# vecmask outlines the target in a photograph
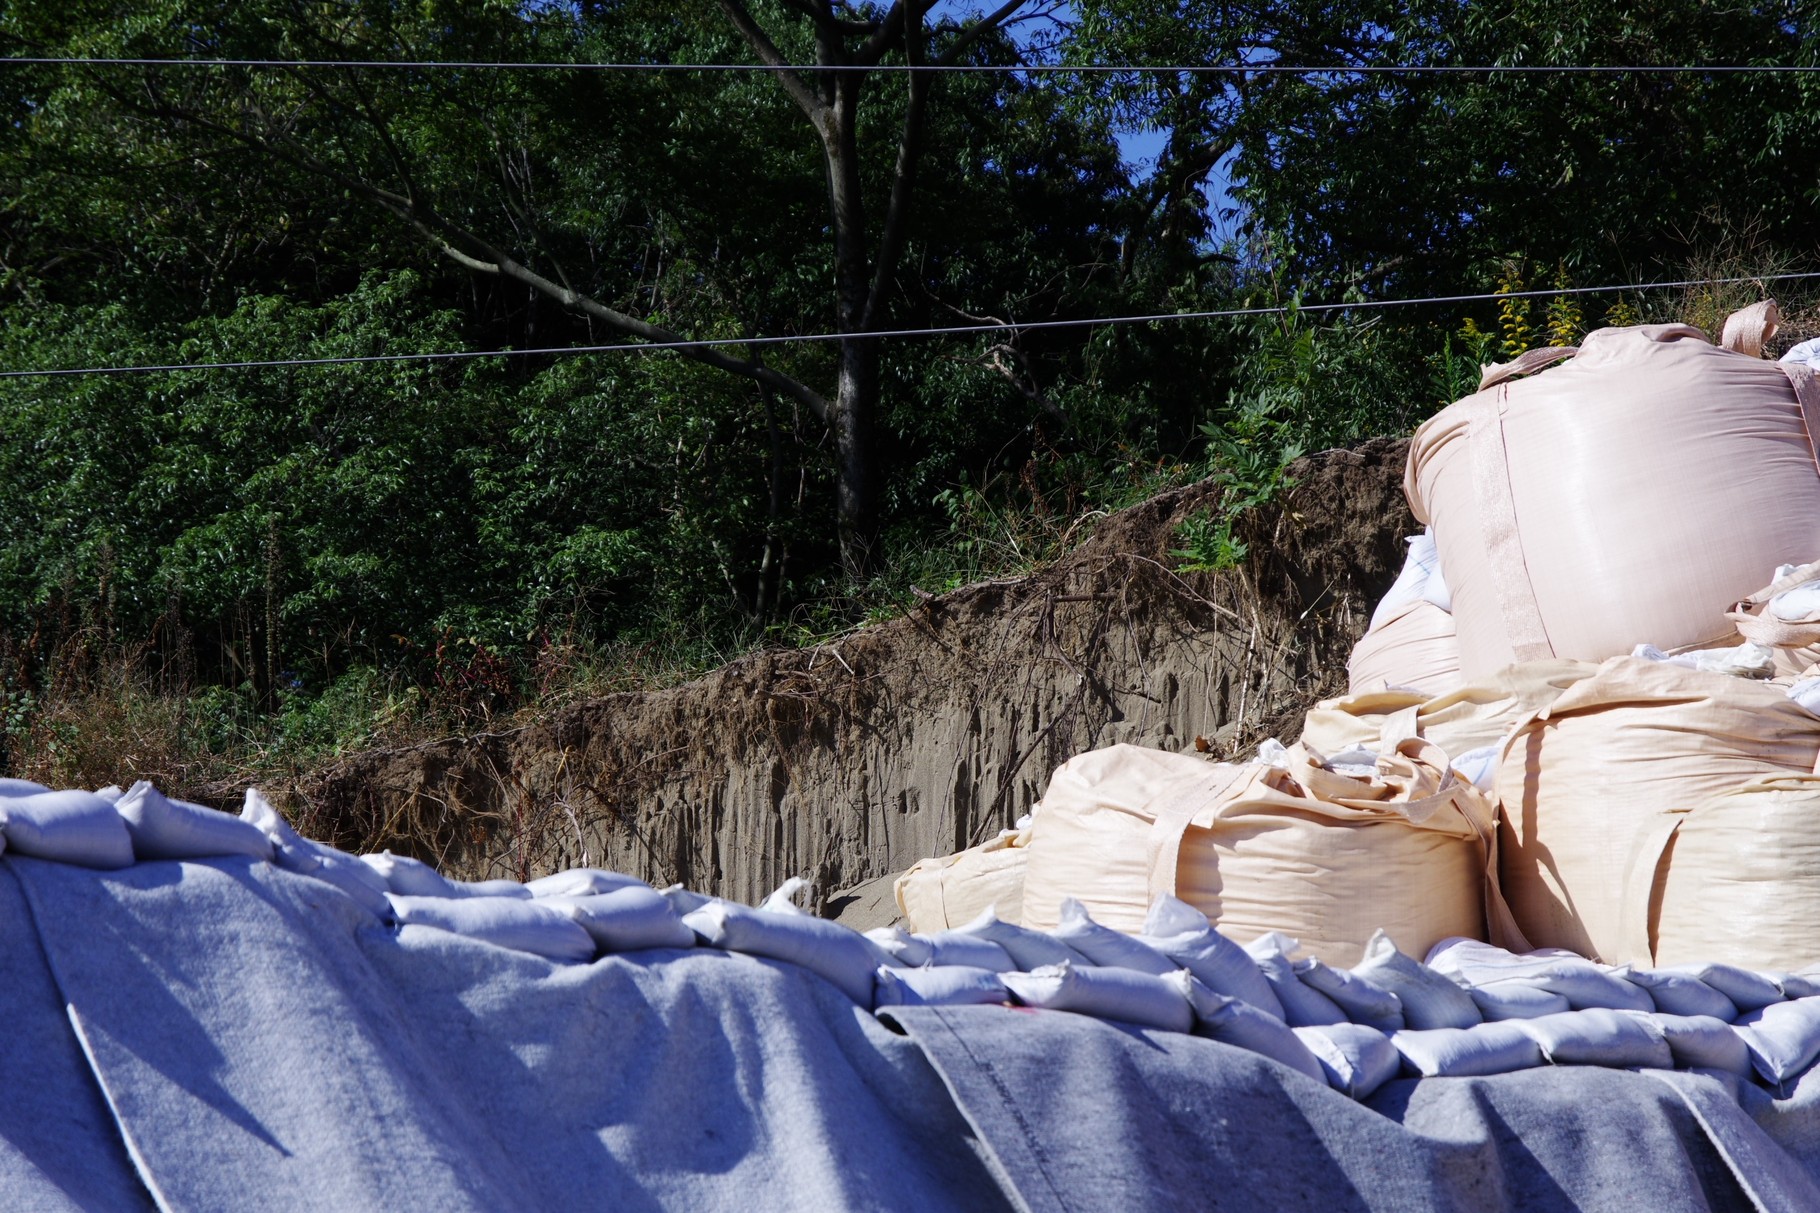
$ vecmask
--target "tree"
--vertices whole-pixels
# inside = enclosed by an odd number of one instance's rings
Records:
[[[1722,20],[1698,0],[1646,5],[1540,0],[1493,6],[1450,0],[1392,4],[1374,0],[1292,0],[1239,9],[1205,0],[1178,0],[1172,21],[1141,21],[1129,0],[1084,0],[1075,54],[1139,62],[1289,64],[1335,68],[1326,73],[1107,79],[1096,97],[1169,136],[1151,191],[1163,213],[1204,182],[1198,166],[1223,156],[1251,236],[1268,242],[1277,267],[1328,299],[1355,288],[1379,295],[1445,293],[1490,286],[1502,261],[1523,254],[1552,272],[1563,262],[1578,280],[1624,280],[1683,267],[1720,241],[1722,226],[1755,229],[1778,250],[1812,249],[1820,235],[1810,204],[1820,185],[1820,136],[1806,106],[1807,78],[1694,71],[1560,74],[1397,74],[1392,67],[1799,65],[1813,62],[1816,36],[1808,6],[1783,2],[1729,5]]]
[[[222,149],[236,144],[386,210],[443,258],[473,273],[526,289],[618,334],[656,344],[683,343],[694,335],[625,307],[626,281],[603,275],[601,290],[580,285],[546,232],[527,175],[561,170],[514,145],[497,101],[537,104],[540,117],[580,99],[628,101],[625,81],[480,83],[423,76],[396,98],[395,79],[358,72],[227,73],[201,82],[148,70],[130,88],[106,77],[95,78],[125,110],[162,123],[179,124]],[[898,271],[916,203],[916,188],[935,76],[916,70],[901,72],[895,136],[886,141],[875,129],[885,118],[868,102],[887,59],[908,69],[952,65],[990,45],[1003,58],[1008,24],[1045,15],[1055,0],[1012,0],[974,18],[929,20],[929,0],[895,0],[888,8],[829,0],[780,0],[764,7],[720,0],[723,20],[812,130],[826,187],[826,225],[836,347],[831,390],[773,360],[729,346],[684,347],[682,355],[785,396],[812,412],[833,438],[839,547],[849,577],[864,577],[877,524],[874,432],[880,407],[879,342],[865,335],[885,323],[899,289]],[[259,23],[243,6],[210,25],[187,22],[175,47],[168,28],[148,34],[156,48],[133,41],[132,52],[352,59],[510,58],[553,62],[588,49],[608,49],[651,61],[678,50],[716,56],[732,49],[697,17],[678,23],[636,4],[611,6],[614,21],[644,25],[644,46],[629,47],[585,12],[492,5],[459,21],[412,19],[403,9],[328,9],[313,17],[282,9]],[[476,181],[436,181],[424,148],[425,123],[456,135],[448,115],[427,114],[420,99],[470,113],[493,143],[499,207],[475,206]],[[613,116],[605,106],[558,119],[577,140]],[[728,299],[726,317],[750,336],[765,327],[746,299]],[[659,30],[680,25],[685,36],[664,47]],[[634,107],[660,123],[664,117],[648,102]]]

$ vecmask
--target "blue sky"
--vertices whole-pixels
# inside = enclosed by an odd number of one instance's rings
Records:
[[[1142,180],[1150,174],[1167,138],[1165,131],[1122,130],[1115,132],[1123,158],[1133,167],[1135,179]],[[1205,192],[1215,210],[1232,206],[1227,164],[1223,162],[1210,177]],[[977,0],[938,0],[929,11],[933,17],[951,16],[959,18],[983,13],[988,7]],[[1215,240],[1230,234],[1230,225],[1215,216]]]

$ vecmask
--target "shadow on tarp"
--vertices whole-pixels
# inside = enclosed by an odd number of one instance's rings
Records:
[[[1415,1210],[1648,1210],[1652,1213],[1815,1208],[1815,1190],[1735,1104],[1713,1104],[1715,1117],[1729,1108],[1720,1133],[1711,1134],[1671,1085],[1649,1074],[1581,1067],[1550,1068],[1488,1078],[1394,1081],[1364,1106],[1269,1060],[1207,1040],[1127,1027],[1063,1013],[1011,1015],[996,1007],[893,1008],[888,1015],[926,1050],[982,1139],[994,1151],[1032,1210],[1110,1208],[1146,1213],[1177,1209],[1182,1193],[1198,1193],[1207,1208],[1393,1213]],[[1757,1203],[1741,1189],[1734,1167],[1749,1173]]]
[[[54,982],[30,912],[10,865],[0,862],[0,923],[6,924],[5,941],[0,947],[0,1024],[4,1024],[4,1095],[0,1097],[0,1190],[5,1208],[25,1210],[151,1210],[156,1206],[138,1178],[114,1120],[72,1030],[63,999]]]
[[[1004,1199],[926,1061],[820,979],[796,967],[710,952],[648,953],[565,966],[445,933],[419,932],[410,946],[331,887],[251,862],[143,864],[110,874],[29,862],[21,868],[63,988],[103,1046],[95,1061],[158,1188],[178,1208],[469,1209],[608,1207],[622,1209],[879,1208],[1006,1208]]]

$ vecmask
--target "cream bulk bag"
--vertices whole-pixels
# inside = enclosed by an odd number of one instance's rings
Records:
[[[1628,874],[1623,927],[1629,937],[1626,952],[1638,964],[1671,965],[1692,962],[1719,962],[1759,970],[1794,971],[1820,961],[1820,783],[1813,774],[1786,774],[1756,779],[1685,813],[1667,814],[1636,839]]]
[[[1547,660],[1506,668],[1491,676],[1432,697],[1408,691],[1358,693],[1320,703],[1306,714],[1302,743],[1322,754],[1337,754],[1356,747],[1374,748],[1389,716],[1415,708],[1415,734],[1438,745],[1455,760],[1475,750],[1498,745],[1518,723],[1554,701],[1569,685],[1596,672],[1595,664]]]
[[[1820,552],[1820,478],[1808,433],[1820,429],[1820,395],[1811,370],[1803,365],[1770,362],[1709,344],[1699,330],[1679,324],[1594,331],[1575,351],[1541,351],[1488,374],[1483,390],[1448,407],[1418,428],[1410,452],[1404,487],[1415,516],[1432,525],[1449,589],[1465,677],[1478,679],[1510,663],[1554,656],[1595,661],[1630,652],[1640,642],[1671,649],[1722,642],[1732,631],[1723,614],[1780,564],[1806,562]],[[1528,379],[1499,379],[1565,354],[1572,360]],[[1773,330],[1773,303],[1756,308],[1760,336]]]
[[[1507,743],[1495,780],[1501,818],[1499,854],[1501,888],[1521,931],[1533,947],[1563,947],[1609,963],[1650,963],[1622,924],[1626,880],[1638,838],[1676,812],[1698,808],[1755,778],[1813,770],[1820,747],[1820,721],[1788,697],[1784,687],[1635,658],[1615,658],[1566,690],[1549,706],[1519,725]]]
[[[1457,687],[1461,681],[1458,643],[1451,614],[1420,598],[1381,624],[1374,624],[1357,643],[1348,660],[1349,688],[1354,694],[1408,687],[1431,697]]]
[[[1008,833],[948,857],[921,859],[895,881],[894,892],[899,911],[911,931],[925,933],[962,926],[990,907],[1001,921],[1016,924],[1020,922],[1029,830]]]
[[[1354,777],[1323,769],[1318,754],[1292,746],[1288,768],[1208,763],[1196,757],[1121,745],[1081,755],[1058,769],[1033,817],[1024,905],[1025,926],[1049,930],[1059,923],[1061,899],[1076,896],[1098,921],[1128,932],[1139,932],[1153,897],[1172,893],[1204,912],[1222,933],[1243,943],[1275,929],[1295,937],[1315,956],[1331,965],[1352,966],[1378,927],[1413,954],[1452,934],[1484,938],[1487,854],[1495,844],[1490,804],[1474,787],[1450,774],[1445,755],[1430,743],[1409,736],[1380,758],[1375,777]]]

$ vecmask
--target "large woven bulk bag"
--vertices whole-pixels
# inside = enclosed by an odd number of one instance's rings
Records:
[[[910,930],[925,933],[964,925],[991,907],[1000,920],[1016,924],[1020,921],[1029,831],[1009,832],[980,845],[946,857],[921,859],[894,882],[894,894],[900,912]]]
[[[1559,697],[1566,688],[1597,671],[1593,664],[1563,661],[1543,661],[1509,667],[1490,676],[1431,697],[1418,692],[1394,690],[1358,693],[1322,702],[1306,714],[1301,742],[1318,752],[1331,755],[1355,748],[1377,749],[1386,723],[1399,713],[1414,711],[1413,733],[1438,745],[1451,759],[1501,743],[1512,728]]]
[[[1196,757],[1120,745],[1079,756],[1058,769],[1033,817],[1023,925],[1044,930],[1058,925],[1062,898],[1078,897],[1097,920],[1126,932],[1139,932],[1153,897],[1168,892],[1199,908],[1227,936],[1245,942],[1275,929],[1290,934],[1324,962],[1350,967],[1378,927],[1413,954],[1450,935],[1484,937],[1487,855],[1495,840],[1489,801],[1471,785],[1452,776],[1435,746],[1409,737],[1379,760],[1375,777],[1354,777],[1321,768],[1319,756],[1299,746],[1289,750],[1290,768],[1209,763]]]
[[[1666,815],[1636,840],[1627,882],[1624,925],[1628,954],[1641,961],[1664,965],[1711,961],[1764,970],[1789,971],[1810,968],[1820,957],[1820,776],[1798,773],[1757,778],[1688,812]]]
[[[1650,963],[1623,924],[1626,881],[1638,840],[1678,811],[1697,809],[1754,778],[1813,770],[1820,750],[1820,721],[1789,698],[1781,686],[1634,658],[1615,658],[1565,690],[1553,703],[1513,731],[1496,774],[1496,794],[1501,810],[1500,868],[1502,892],[1530,945],[1561,947],[1611,963]]]
[[[1451,614],[1424,600],[1416,600],[1381,624],[1374,624],[1355,646],[1348,660],[1349,688],[1354,694],[1397,688],[1409,688],[1430,696],[1448,691],[1461,683],[1459,647]]]
[[[1709,344],[1699,330],[1679,324],[1594,331],[1569,361],[1530,378],[1492,383],[1423,423],[1411,446],[1404,487],[1414,514],[1432,526],[1448,584],[1465,677],[1478,679],[1511,662],[1557,657],[1596,661],[1627,653],[1642,642],[1669,649],[1722,642],[1733,631],[1723,614],[1782,565],[1820,557],[1820,483],[1809,428],[1820,429],[1820,393],[1807,366],[1769,362]]]

